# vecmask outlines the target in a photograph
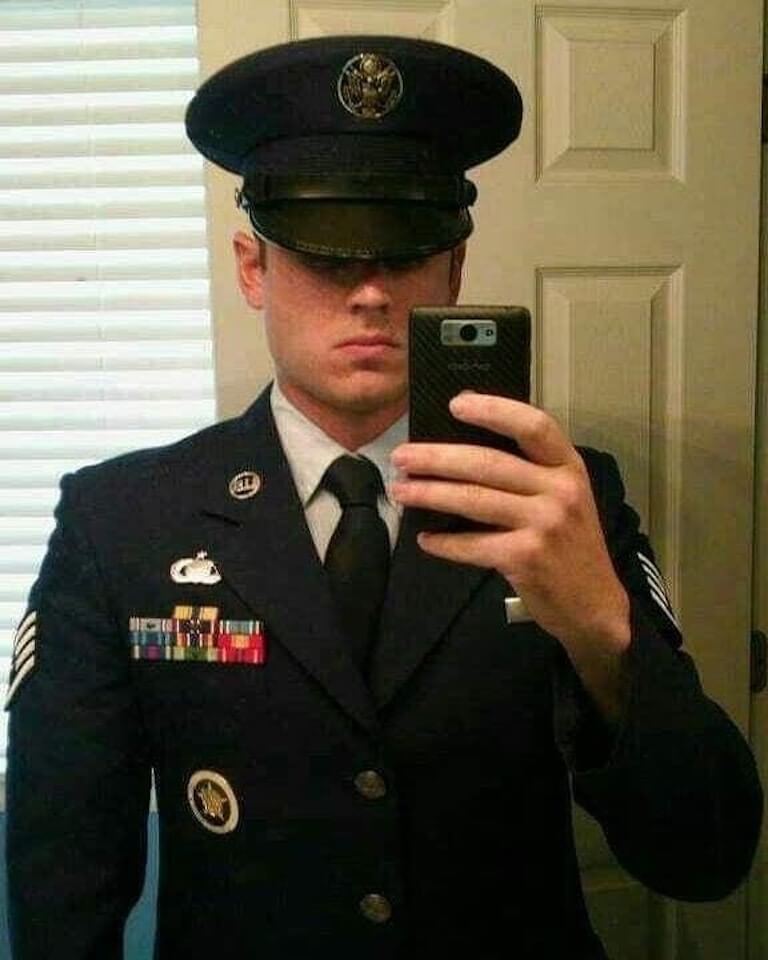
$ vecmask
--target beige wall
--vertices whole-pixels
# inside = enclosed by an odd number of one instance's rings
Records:
[[[259,314],[253,312],[244,304],[236,284],[231,238],[236,229],[248,229],[247,217],[236,209],[234,198],[239,179],[207,163],[206,175],[212,308],[214,323],[214,341],[217,401],[217,415],[221,419],[240,413],[272,376],[272,369]],[[283,41],[287,31],[287,15],[277,16],[273,7],[244,0],[227,0],[226,5],[208,0],[198,0],[199,47],[202,80],[226,63],[261,46]],[[241,30],[233,31],[231,23],[243,24]]]

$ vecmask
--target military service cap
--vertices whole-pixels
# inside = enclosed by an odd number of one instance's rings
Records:
[[[238,201],[248,213],[255,233],[281,246],[310,254],[361,259],[414,258],[450,248],[470,234],[473,224],[468,210],[477,194],[465,171],[500,152],[519,135],[523,105],[516,85],[506,74],[481,57],[440,43],[396,37],[347,35],[299,41],[268,48],[233,62],[207,80],[191,101],[185,118],[190,141],[212,162],[244,177]]]

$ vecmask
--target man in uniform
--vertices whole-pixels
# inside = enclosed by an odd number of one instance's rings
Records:
[[[432,952],[488,960],[596,960],[605,956],[585,911],[572,837],[570,794],[599,820],[619,861],[645,884],[667,896],[701,900],[723,897],[743,879],[754,852],[763,802],[752,759],[737,729],[700,688],[649,547],[608,454],[576,449],[551,417],[527,404],[467,392],[450,401],[453,417],[517,440],[524,458],[480,447],[406,443],[408,310],[415,304],[446,305],[456,301],[475,191],[464,172],[515,140],[523,109],[512,80],[481,58],[433,43],[381,37],[337,37],[285,45],[252,55],[225,68],[202,87],[187,113],[190,138],[208,158],[245,178],[240,198],[255,231],[234,237],[240,284],[249,306],[263,311],[277,379],[242,416],[163,449],[131,454],[65,478],[49,551],[18,632],[11,683],[8,842],[11,929],[15,960],[107,960],[121,956],[124,922],[143,884],[150,770],[154,770],[160,831],[156,958],[416,958]],[[424,509],[443,519],[423,530]]]

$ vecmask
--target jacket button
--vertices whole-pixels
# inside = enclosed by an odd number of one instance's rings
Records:
[[[379,894],[368,894],[361,899],[360,904],[360,909],[363,915],[371,922],[381,924],[387,922],[390,918],[392,914],[392,908],[390,902],[383,896]]]
[[[372,770],[368,770],[358,773],[354,779],[355,786],[359,794],[367,799],[372,800],[380,799],[385,796],[387,791],[386,783],[380,774]]]

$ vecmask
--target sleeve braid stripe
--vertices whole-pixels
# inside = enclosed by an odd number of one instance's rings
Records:
[[[10,706],[13,698],[21,683],[32,669],[35,663],[35,659],[33,655],[21,668],[16,674],[7,694],[5,705],[6,711]]]
[[[670,599],[661,573],[656,565],[646,556],[638,550],[637,555],[646,578],[651,595],[654,600],[667,617],[679,631],[680,625],[673,611]]]

